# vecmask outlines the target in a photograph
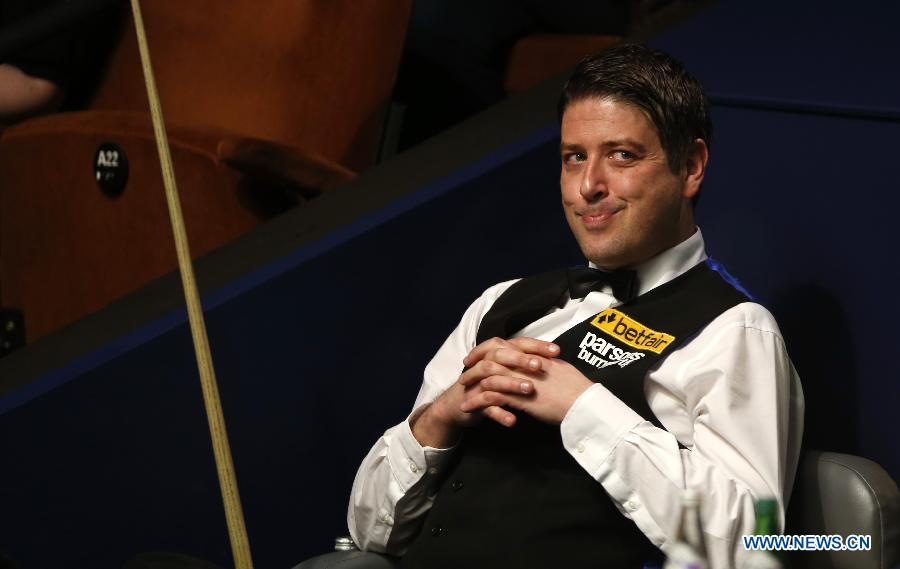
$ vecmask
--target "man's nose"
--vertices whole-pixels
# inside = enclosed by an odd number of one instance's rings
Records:
[[[590,201],[601,198],[606,195],[608,191],[606,174],[599,160],[592,159],[586,165],[581,183],[580,192],[585,200]]]

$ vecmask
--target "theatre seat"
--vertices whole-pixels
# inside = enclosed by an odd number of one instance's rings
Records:
[[[260,3],[253,0],[198,0],[190,2],[144,2],[142,8],[155,75],[167,127],[192,255],[197,257],[221,246],[269,218],[346,181],[375,163],[381,120],[392,93],[412,1],[350,0]],[[133,23],[129,13],[106,72],[88,109],[23,121],[0,134],[0,308],[22,310],[29,343],[103,306],[177,267]],[[102,143],[113,143],[128,161],[128,179],[120,194],[110,195],[99,188],[94,167],[102,158],[97,153]]]
[[[871,551],[853,552],[847,551],[794,553],[790,559],[791,569],[893,569],[900,563],[900,493],[896,484],[883,468],[873,461],[857,456],[829,452],[809,451],[802,458],[788,514],[787,535],[870,535],[872,539]],[[356,551],[338,551],[309,559],[293,569],[394,569],[400,566],[397,559],[372,553]]]
[[[152,128],[148,114],[128,111],[92,111],[55,115],[28,121],[6,131],[0,143],[0,219],[0,277],[3,306],[23,309],[28,340],[32,341],[173,270],[177,262]],[[351,179],[355,173],[312,152],[302,153],[276,142],[244,136],[219,128],[173,123],[168,124],[169,141],[192,255],[196,258],[241,235],[272,216]],[[128,179],[120,194],[110,195],[97,183],[94,167],[101,143],[116,143],[119,164],[127,163]]]
[[[509,94],[525,91],[547,79],[571,69],[585,56],[601,51],[624,40],[622,36],[606,35],[573,35],[551,34],[532,34],[519,39],[511,48],[504,76],[504,90]]]

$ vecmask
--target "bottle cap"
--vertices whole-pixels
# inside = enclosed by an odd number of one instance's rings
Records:
[[[335,551],[353,551],[358,549],[352,539],[348,536],[344,536],[335,538]]]
[[[682,503],[686,505],[696,505],[700,503],[700,494],[698,490],[694,488],[686,488],[682,493]]]
[[[756,501],[755,510],[757,516],[771,516],[777,511],[777,503],[775,499],[770,497],[765,498],[761,498]]]

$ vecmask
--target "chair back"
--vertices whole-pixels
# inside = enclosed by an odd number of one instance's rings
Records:
[[[141,3],[154,72],[164,114],[192,253],[196,259],[247,232],[265,220],[348,179],[374,164],[380,138],[380,120],[392,93],[412,0],[228,0],[154,0]],[[30,342],[95,311],[174,269],[176,264],[136,38],[130,12],[88,110],[26,120],[0,133],[0,279],[3,285],[0,307],[20,309],[24,313],[26,334]],[[101,192],[94,170],[100,146],[113,142],[127,169],[127,184],[118,196]]]
[[[838,569],[890,569],[900,562],[900,493],[895,482],[882,467],[870,460],[852,455],[829,452],[809,451],[802,458],[795,489],[787,518],[789,523],[786,532],[791,535],[871,535],[871,549],[867,551],[823,551],[794,553],[790,565],[795,568]]]
[[[412,4],[411,0],[279,0],[263,2],[252,0],[194,0],[190,2],[155,0],[141,4],[155,76],[164,114],[173,123],[211,126],[311,151],[358,172],[374,164],[380,133],[381,118],[391,97]],[[121,41],[110,59],[108,70],[90,105],[94,110],[148,110],[133,22],[129,13]]]

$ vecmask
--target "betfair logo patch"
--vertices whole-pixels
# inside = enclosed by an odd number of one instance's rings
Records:
[[[645,350],[660,354],[675,340],[674,336],[651,329],[630,318],[620,311],[613,309],[606,309],[595,317],[592,321],[592,325],[609,335],[630,346],[641,350]]]

